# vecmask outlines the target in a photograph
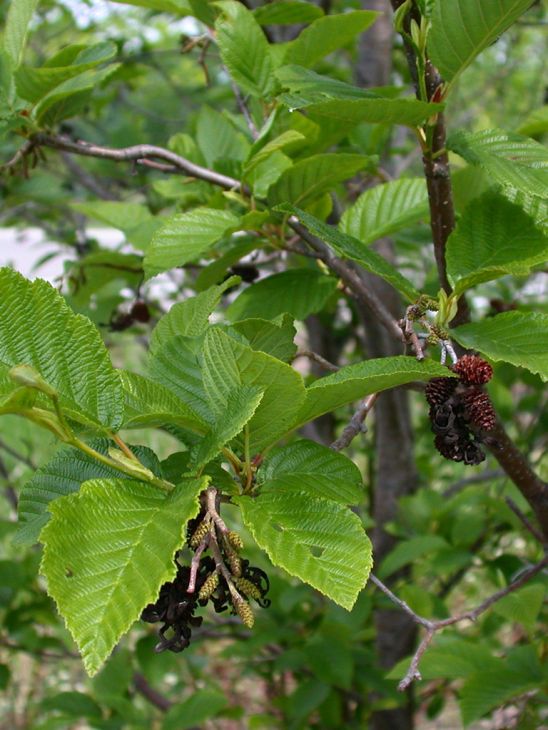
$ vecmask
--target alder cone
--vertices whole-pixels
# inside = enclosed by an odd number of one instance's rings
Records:
[[[439,377],[431,379],[426,385],[425,390],[426,399],[430,406],[436,406],[444,404],[454,392],[459,380],[452,378]]]
[[[463,355],[452,367],[453,371],[458,375],[462,383],[479,385],[487,383],[492,378],[493,372],[491,365],[480,357],[475,355]]]
[[[472,425],[486,431],[492,431],[496,424],[496,415],[488,394],[484,392],[477,387],[471,387],[463,396],[465,412],[468,419]]]

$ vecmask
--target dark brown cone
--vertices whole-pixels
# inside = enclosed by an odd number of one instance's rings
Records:
[[[469,422],[474,426],[483,430],[488,431],[493,430],[496,424],[496,415],[488,394],[476,387],[471,387],[464,395],[464,399],[465,414]]]
[[[432,379],[426,384],[425,391],[425,396],[430,406],[437,406],[446,402],[453,393],[458,383],[457,379],[453,378],[448,378],[441,377]]]
[[[484,360],[480,357],[475,355],[464,355],[454,364],[452,369],[459,377],[462,383],[479,385],[487,383],[492,378],[493,372],[492,367]]]

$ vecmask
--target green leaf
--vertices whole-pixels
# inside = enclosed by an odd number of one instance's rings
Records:
[[[338,372],[317,380],[306,389],[306,400],[298,414],[296,424],[301,425],[337,408],[362,398],[367,395],[418,380],[427,381],[433,377],[450,377],[452,371],[432,360],[417,361],[414,357],[404,356],[397,356],[369,360],[341,368]]]
[[[339,227],[343,232],[352,236],[365,244],[369,244],[429,216],[428,199],[425,181],[419,178],[395,180],[394,181],[373,187],[365,191],[350,208],[346,210],[341,219]]]
[[[259,546],[267,552],[273,564],[306,582],[348,610],[352,609],[359,593],[367,581],[372,564],[372,549],[358,516],[346,507],[329,500],[314,498],[304,493],[278,494],[267,492],[255,498],[239,497],[234,500],[241,508],[244,522]]]
[[[255,413],[263,397],[264,390],[258,387],[242,386],[230,392],[227,398],[226,407],[219,415],[209,431],[192,454],[189,465],[190,469],[197,470],[206,464],[220,452],[221,448],[237,436]]]
[[[50,503],[57,498],[76,492],[84,481],[99,478],[120,478],[120,472],[116,469],[107,466],[77,449],[63,445],[44,466],[37,470],[31,479],[25,484],[21,493],[18,507],[19,529],[15,539],[18,544],[32,544],[38,541],[41,529],[51,517],[47,511]],[[159,477],[161,469],[156,454],[146,447],[131,445],[130,448],[147,469]],[[111,442],[106,439],[95,439],[89,445],[98,453],[107,455]]]
[[[226,314],[231,321],[252,318],[272,319],[287,311],[294,319],[303,320],[312,313],[320,311],[335,291],[337,286],[337,280],[316,269],[291,269],[262,279],[245,289],[228,308]]]
[[[548,257],[548,236],[544,235],[531,218],[518,206],[511,203],[496,193],[490,191],[469,203],[447,243],[447,271],[456,293],[460,294],[467,289],[477,284],[497,278],[507,274],[521,275],[529,273],[532,267],[545,261]]]
[[[116,430],[122,421],[123,399],[121,385],[99,333],[89,320],[72,312],[62,297],[51,285],[40,279],[30,282],[14,271],[6,268],[0,270],[0,362],[8,367],[24,364],[32,366],[59,395],[62,407],[70,417],[81,422]]]
[[[215,23],[216,37],[222,60],[228,69],[235,82],[247,93],[262,97],[267,96],[272,87],[272,64],[268,42],[261,28],[250,11],[243,4],[230,0],[224,0],[215,4],[221,9],[222,14]]]
[[[297,207],[290,205],[278,206],[277,210],[295,214],[309,231],[326,243],[344,258],[352,259],[358,263],[366,270],[386,280],[408,300],[414,301],[418,298],[419,293],[410,281],[401,275],[397,269],[389,263],[379,254],[355,238],[321,221]]]
[[[534,373],[538,373],[544,381],[548,380],[548,319],[548,315],[535,312],[523,312],[513,311],[500,314],[482,321],[459,326],[452,330],[452,336],[464,347],[477,350],[495,361],[502,360],[527,369]]]
[[[78,52],[74,59],[69,64],[56,67],[47,65],[37,68],[23,66],[18,69],[15,76],[17,91],[21,97],[34,103],[38,101],[60,84],[80,74],[112,59],[117,54],[117,48],[115,44],[109,41],[104,41],[94,45],[85,47],[77,46]]]
[[[202,207],[171,217],[154,235],[145,256],[144,263],[147,279],[159,273],[197,259],[215,243],[230,232],[237,230],[240,219],[229,211]]]
[[[291,362],[297,352],[297,347],[294,342],[296,332],[292,316],[283,313],[272,321],[254,318],[237,322],[231,327],[245,337],[250,347],[254,350],[261,351],[285,362]]]
[[[304,400],[305,390],[301,376],[288,365],[262,352],[257,352],[235,340],[217,328],[211,328],[206,334],[203,347],[203,382],[212,408],[218,415],[225,411],[232,392],[241,386],[254,386],[264,390],[263,398],[249,423],[250,441],[250,451],[256,453],[273,443],[288,430]]]
[[[74,718],[92,718],[96,720],[101,720],[102,716],[102,712],[100,706],[90,697],[82,692],[72,691],[61,692],[51,697],[45,698],[40,704],[41,710],[46,712],[51,711],[57,711]]]
[[[275,493],[286,493],[304,492],[313,497],[320,497],[345,504],[357,504],[363,500],[364,490],[361,474],[357,466],[345,456],[315,442],[304,440],[300,440],[274,450],[270,453],[257,476],[258,484],[263,485],[261,493],[265,490]]]
[[[445,549],[449,547],[448,542],[438,535],[421,535],[398,543],[394,549],[389,552],[380,565],[378,569],[378,573],[381,578],[387,577],[404,566],[417,560],[427,554],[431,555],[437,551]]]
[[[153,234],[163,223],[162,218],[153,216],[145,204],[111,201],[87,201],[71,203],[71,207],[86,216],[118,229],[123,232],[128,242],[140,250],[146,250]]]
[[[511,186],[526,193],[544,197],[548,184],[548,153],[545,146],[529,138],[497,129],[490,129],[475,133],[470,133],[460,130],[452,134],[448,140],[447,147],[473,165],[479,166],[487,171],[492,181],[504,185]]]
[[[218,715],[227,705],[227,699],[222,693],[206,689],[201,689],[193,692],[191,696],[182,702],[171,707],[166,714],[161,726],[161,730],[187,730],[198,726],[202,727],[205,721]]]
[[[250,238],[246,237],[231,239],[225,253],[204,267],[196,279],[195,284],[196,291],[200,292],[214,284],[221,282],[224,278],[228,269],[234,264],[261,246],[256,237]]]
[[[340,14],[330,15],[319,18],[313,22],[301,32],[296,40],[291,43],[284,59],[288,64],[295,64],[305,67],[313,66],[322,58],[337,49],[347,45],[375,22],[378,13],[367,10],[357,10]]]
[[[367,166],[368,158],[360,155],[341,153],[327,153],[309,157],[297,162],[284,172],[269,190],[268,195],[269,204],[273,206],[279,203],[288,202],[302,206],[331,190],[339,183],[348,179]]]
[[[199,512],[197,496],[207,485],[207,479],[185,480],[167,496],[149,485],[125,480],[103,479],[85,482],[78,493],[61,498],[50,505],[52,518],[40,536],[45,545],[41,571],[47,579],[49,593],[54,599],[83,657],[85,668],[90,676],[96,674],[122,635],[127,631],[146,605],[156,600],[161,585],[174,577],[176,569],[172,556],[184,541],[185,523]]]
[[[537,226],[548,236],[548,199],[533,195],[529,195],[510,186],[505,186],[500,189],[500,193],[511,202],[519,206],[526,214],[532,218]]]
[[[246,159],[249,153],[250,145],[242,133],[237,130],[227,117],[208,106],[203,105],[198,115],[196,130],[196,140],[208,167],[213,167],[217,161],[235,160],[240,162]]]
[[[150,350],[154,351],[160,348],[169,338],[181,335],[192,337],[198,336],[204,333],[208,326],[210,316],[220,301],[222,295],[226,290],[238,282],[238,277],[231,277],[219,285],[211,287],[195,296],[173,305],[170,309],[159,321],[152,332],[150,340]]]
[[[191,10],[188,3],[184,0],[113,0],[113,2],[146,8],[152,10],[160,12],[167,12],[179,15],[184,15],[191,14]]]
[[[39,0],[11,0],[8,8],[3,37],[3,44],[5,50],[13,62],[13,67],[16,68],[20,65],[25,47],[29,24],[38,5]]]
[[[213,418],[202,380],[202,369],[199,357],[202,347],[203,337],[196,337],[177,336],[170,338],[159,348],[152,353],[149,362],[149,377],[169,389],[195,413],[207,423],[211,423]]]
[[[272,155],[275,152],[305,140],[304,135],[295,130],[287,130],[266,144],[255,152],[255,144],[252,149],[253,154],[246,163],[245,169],[247,175],[258,165],[269,159]]]
[[[541,583],[536,583],[522,588],[509,594],[494,604],[492,611],[513,622],[522,624],[530,630],[532,630],[542,608],[546,592],[545,588]]]
[[[494,2],[485,2],[485,0],[437,0],[434,7],[428,39],[428,50],[432,61],[446,81],[453,81],[474,59],[479,53],[492,43],[520,17],[531,5],[530,0],[498,0]]]
[[[113,64],[100,70],[88,70],[73,78],[67,80],[57,86],[44,96],[34,108],[33,115],[39,125],[46,127],[50,127],[72,116],[81,111],[82,107],[86,105],[94,90],[105,81],[119,68],[119,64]]]
[[[466,726],[485,715],[489,711],[530,690],[537,690],[542,682],[542,671],[533,646],[522,646],[511,651],[506,659],[499,659],[498,666],[486,671],[482,670],[469,676],[461,689],[460,698],[460,706],[463,723]]]
[[[277,2],[272,3],[255,8],[253,12],[256,21],[262,25],[290,25],[311,22],[323,16],[323,11],[318,7],[304,0],[277,0]]]
[[[172,424],[198,432],[203,433],[206,427],[206,423],[203,418],[194,411],[169,390],[162,385],[137,374],[126,371],[120,371],[120,376],[125,398],[124,420],[121,428],[163,427],[168,424]]]
[[[543,106],[530,112],[526,118],[516,131],[520,134],[530,137],[540,137],[548,132],[548,104],[544,104]]]
[[[292,110],[306,108],[308,113],[357,124],[363,122],[389,124],[401,124],[414,127],[421,124],[430,117],[443,109],[443,105],[423,102],[415,99],[403,99],[383,97],[376,93],[347,84],[341,81],[320,75],[308,69],[294,65],[279,68],[275,73],[282,86],[290,92],[282,94],[281,101]]]

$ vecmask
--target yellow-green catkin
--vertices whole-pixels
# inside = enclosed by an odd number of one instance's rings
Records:
[[[242,567],[241,560],[235,552],[231,551],[226,554],[227,561],[232,575],[236,577],[240,577],[242,573]]]
[[[240,536],[237,532],[231,530],[226,534],[226,538],[231,547],[236,550],[239,551],[243,550],[244,545],[242,540]]]
[[[233,604],[236,611],[242,622],[246,627],[251,629],[253,627],[255,618],[253,612],[249,603],[240,597],[233,599]]]
[[[199,591],[198,596],[199,600],[205,600],[209,599],[219,584],[219,576],[217,572],[213,572],[213,573],[209,575]]]
[[[199,525],[191,537],[189,541],[189,545],[193,548],[197,548],[206,536],[209,530],[209,520],[203,520]]]
[[[248,597],[258,600],[261,598],[261,592],[257,586],[253,583],[247,579],[242,577],[234,577],[233,581],[237,588]]]

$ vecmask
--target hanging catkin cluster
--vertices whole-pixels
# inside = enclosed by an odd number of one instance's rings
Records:
[[[435,437],[434,443],[437,449],[445,458],[470,465],[477,465],[485,459],[485,453],[481,446],[487,433],[495,427],[496,421],[495,413],[488,395],[481,387],[492,378],[492,368],[484,359],[474,355],[464,355],[453,367],[453,371],[459,378],[433,378],[426,386],[425,395],[430,406],[429,415]]]

